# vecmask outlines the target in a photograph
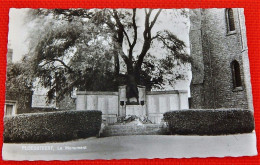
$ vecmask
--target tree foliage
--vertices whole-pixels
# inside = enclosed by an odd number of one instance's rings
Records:
[[[27,111],[31,104],[32,90],[32,83],[30,71],[30,65],[21,62],[19,63],[9,63],[7,66],[6,86],[6,100],[14,100],[18,101],[18,103],[19,113]]]
[[[38,9],[29,11],[29,21],[33,22],[34,26],[30,38],[30,51],[28,59],[33,67],[33,76],[40,78],[40,83],[45,87],[50,89],[48,93],[50,99],[56,94],[58,99],[62,99],[63,95],[71,91],[74,86],[82,90],[117,90],[118,85],[131,83],[136,84],[145,85],[148,90],[156,87],[161,88],[166,79],[169,83],[175,80],[184,78],[182,73],[174,70],[177,66],[184,66],[191,61],[185,50],[185,43],[181,40],[169,30],[154,31],[154,28],[158,22],[158,18],[164,11],[161,9],[134,9],[130,10],[120,9]],[[161,48],[164,55],[160,58],[156,57],[152,50],[153,47]],[[185,15],[183,10],[176,12],[181,16]],[[143,18],[136,16],[142,12]]]

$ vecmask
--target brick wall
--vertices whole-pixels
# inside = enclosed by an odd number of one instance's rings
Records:
[[[191,50],[191,54],[195,63],[199,60],[199,64],[203,65],[203,76],[199,76],[202,81],[192,81],[191,88],[191,108],[242,108],[246,109],[249,108],[248,103],[251,92],[250,78],[244,76],[244,75],[248,76],[250,72],[248,66],[244,64],[248,57],[248,53],[242,53],[245,46],[244,44],[242,48],[241,30],[239,26],[243,26],[240,20],[241,16],[238,13],[239,9],[233,9],[234,13],[236,32],[230,35],[227,34],[227,29],[225,9],[199,9],[200,14],[194,14],[194,11],[191,12],[191,29],[190,34]],[[240,63],[240,68],[243,90],[234,91],[231,67],[231,61],[236,60]],[[199,75],[199,71],[195,70],[193,64],[193,79],[197,80],[195,75]],[[201,47],[197,44],[200,37],[199,43],[201,43]]]

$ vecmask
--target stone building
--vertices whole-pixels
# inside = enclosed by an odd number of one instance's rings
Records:
[[[198,9],[190,10],[190,39],[191,55],[193,58],[192,77],[192,81],[190,86],[191,90],[190,108],[195,109],[207,109],[230,108],[240,108],[253,110],[250,75],[247,42],[246,38],[245,21],[243,9],[238,8],[228,9]]]

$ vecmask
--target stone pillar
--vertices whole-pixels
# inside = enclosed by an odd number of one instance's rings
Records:
[[[146,91],[145,86],[138,86],[138,92],[139,100],[139,104],[142,105],[142,103],[144,105],[146,101]],[[142,102],[143,100],[143,103]]]
[[[180,110],[183,109],[189,109],[188,97],[188,93],[189,92],[180,90],[179,93],[179,100]]]
[[[148,113],[146,107],[146,90],[145,86],[138,86],[138,90],[139,102],[140,106],[141,104],[140,110],[142,111],[141,114],[147,116]]]
[[[127,102],[126,93],[126,85],[122,86],[119,86],[118,92],[119,104],[118,103],[119,109],[118,107],[119,111],[118,113],[119,115],[120,116],[125,116],[126,114],[126,100]]]

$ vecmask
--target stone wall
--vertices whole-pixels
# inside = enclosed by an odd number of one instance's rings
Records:
[[[189,109],[188,100],[188,92],[183,90],[175,90],[171,91],[155,91],[147,92],[146,95],[146,113],[148,117],[148,119],[154,123],[160,123],[163,117],[163,115],[165,112],[172,111],[176,110]]]
[[[103,119],[106,119],[107,123],[114,123],[117,121],[117,117],[120,117],[128,115],[144,116],[148,116],[148,119],[154,123],[161,123],[163,117],[163,113],[174,110],[189,109],[188,100],[188,92],[183,90],[163,91],[157,91],[147,92],[143,89],[139,89],[139,98],[140,104],[134,105],[126,105],[126,98],[121,95],[125,95],[125,90],[121,90],[125,88],[120,87],[118,92],[102,92],[78,91],[76,98],[76,110],[98,110],[102,111]]]
[[[102,114],[105,115],[118,115],[118,92],[103,92],[79,91],[77,92],[76,105],[76,110],[98,110],[102,111]]]
[[[227,31],[226,16],[225,9],[196,9],[196,11],[191,10],[191,29],[190,33],[191,53],[194,63],[202,64],[203,72],[200,77],[200,81],[197,80],[197,76],[201,70],[196,70],[196,65],[193,65],[193,79],[191,86],[191,108],[239,108],[248,109],[249,107],[248,100],[250,103],[251,90],[250,77],[248,77],[250,74],[248,62],[248,54],[243,50],[246,46],[244,43],[245,39],[241,38],[241,27],[246,26],[240,21],[242,12],[239,13],[240,9],[233,9],[235,22],[236,31],[232,34],[228,34]],[[232,60],[237,60],[240,65],[240,70],[242,82],[242,90],[234,90],[232,75],[231,64]],[[201,43],[201,48],[198,44]],[[201,38],[201,42],[198,39]]]

